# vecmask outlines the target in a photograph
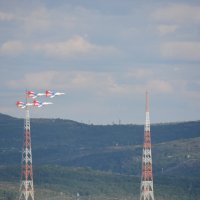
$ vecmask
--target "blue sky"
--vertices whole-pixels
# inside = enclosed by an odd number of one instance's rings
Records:
[[[150,114],[152,123],[196,120],[200,120],[200,1],[171,0],[167,1],[99,0],[88,1],[40,0],[28,1],[0,0],[0,93],[1,99],[0,112],[18,117],[24,117],[24,112],[15,107],[16,100],[24,100],[24,93],[25,89],[41,92],[48,89],[67,93],[66,95],[52,99],[53,105],[40,109],[31,109],[31,117],[61,118],[70,119],[87,123],[102,124],[118,123],[119,119],[123,123],[143,123],[145,116],[145,91],[148,90],[150,94]],[[41,101],[47,101],[47,98],[40,98]]]

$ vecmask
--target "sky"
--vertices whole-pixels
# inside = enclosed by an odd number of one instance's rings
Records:
[[[148,90],[150,98],[150,115],[152,123],[200,120],[200,1],[194,0],[189,1],[183,0],[150,0],[146,1],[136,0],[72,0],[36,0],[32,1],[22,0],[0,0],[0,112],[16,117],[24,117],[25,111],[15,107],[16,100],[25,101],[25,89],[37,92],[43,92],[47,90],[63,92],[67,94],[50,99],[43,97],[38,98],[39,101],[52,101],[53,105],[40,108],[31,108],[31,117],[42,118],[56,118],[69,119],[85,123],[104,124],[123,123],[142,124],[145,120],[145,91]]]

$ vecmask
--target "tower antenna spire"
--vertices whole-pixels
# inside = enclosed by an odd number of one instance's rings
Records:
[[[21,174],[20,193],[19,200],[34,200],[34,193],[33,178],[32,159],[31,137],[30,126],[30,119],[29,106],[26,106],[25,110],[26,114],[24,125],[24,137],[22,153],[22,165]],[[27,98],[26,96],[26,100],[27,102]]]
[[[149,97],[147,89],[146,92],[146,112],[149,112]]]
[[[19,108],[25,109],[24,131],[24,135],[22,153],[21,174],[20,188],[19,195],[19,200],[34,200],[34,192],[33,177],[32,156],[31,140],[30,121],[30,107],[35,107],[40,108],[40,107],[52,104],[52,102],[40,102],[36,100],[34,100],[31,104],[28,100],[28,98],[32,98],[34,99],[41,96],[45,96],[45,93],[36,93],[32,91],[27,91],[27,89],[26,88],[25,95],[25,103],[21,101],[17,101],[16,106]],[[63,93],[58,92],[53,94],[49,94],[50,98],[58,95],[62,95],[65,93]]]
[[[140,185],[140,200],[155,200],[154,197],[153,182],[152,163],[151,144],[150,125],[149,106],[149,96],[147,90],[146,92],[146,117],[144,131],[144,143],[143,147],[142,164],[141,187]]]
[[[25,108],[24,130],[23,146],[22,151],[21,171],[21,176],[19,196],[19,200],[34,200],[34,191],[33,176],[32,157],[31,137],[30,115],[30,108],[31,106],[35,107],[39,107],[41,103],[41,105],[47,105],[51,103],[52,102],[45,102],[36,104],[35,102],[30,103],[28,100],[28,92],[26,88],[25,95],[25,103],[20,101],[19,100],[16,104],[18,108]]]

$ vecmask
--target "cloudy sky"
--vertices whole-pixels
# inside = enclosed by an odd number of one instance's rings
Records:
[[[122,123],[143,123],[145,116],[145,91],[148,90],[150,94],[150,103],[151,121],[155,123],[160,122],[169,122],[195,120],[200,120],[200,4],[199,0],[167,0],[150,0],[146,1],[136,0],[56,0],[36,0],[32,1],[22,0],[0,0],[0,105],[0,112],[18,117],[24,117],[24,111],[15,107],[16,100],[24,100],[24,93],[26,89],[41,93],[47,89],[54,91],[66,92],[66,95],[52,99],[53,105],[39,109],[31,109],[31,117],[61,118],[97,124],[105,124],[118,123],[120,119]],[[47,98],[40,98],[41,101],[47,101]]]

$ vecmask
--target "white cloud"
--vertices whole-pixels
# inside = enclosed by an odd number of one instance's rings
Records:
[[[17,89],[21,88],[22,89],[26,88],[45,89],[52,88],[54,83],[53,82],[57,76],[59,74],[55,71],[46,71],[44,72],[33,73],[25,74],[25,75],[22,79],[18,80],[11,80],[7,82],[7,84],[10,88]]]
[[[158,31],[161,35],[165,35],[168,34],[173,33],[177,30],[178,26],[176,25],[166,25],[162,24],[164,25],[159,25],[158,27]]]
[[[90,87],[90,88],[95,86],[98,81],[99,81],[105,78],[104,75],[97,75],[96,73],[90,72],[72,71],[68,72],[64,71],[56,72],[58,71],[43,71],[39,72],[25,74],[22,78],[23,79],[16,80],[12,80],[7,82],[7,85],[12,88],[16,89],[17,88],[21,88],[28,87],[26,88],[45,89],[49,88],[62,89],[82,89]]]
[[[108,46],[101,46],[93,44],[88,41],[84,38],[80,36],[76,36],[66,41],[60,42],[54,42],[42,44],[36,44],[34,47],[35,51],[43,52],[44,53],[48,56],[63,57],[61,58],[68,57],[72,57],[78,55],[84,55],[89,54],[96,55],[101,54],[99,55],[106,54],[111,54],[119,52],[114,47]]]
[[[159,21],[169,21],[183,23],[191,22],[198,23],[200,22],[200,6],[195,6],[183,4],[173,4],[169,6],[164,8],[161,8],[154,13],[153,14],[154,18]]]
[[[0,48],[0,52],[1,54],[16,55],[20,54],[24,52],[26,47],[25,46],[22,42],[18,41],[8,41],[4,43],[3,43]]]
[[[167,42],[161,45],[161,55],[166,58],[174,59],[187,60],[200,60],[200,42]]]
[[[151,82],[150,80],[146,86],[146,89],[153,91],[151,92],[166,93],[171,93],[173,90],[173,88],[170,82],[162,80],[151,80]]]
[[[48,55],[52,56],[57,56],[61,57],[74,55],[77,54],[84,54],[94,50],[95,46],[94,46],[88,42],[83,38],[78,36],[75,37],[67,41],[61,42],[52,43],[40,44],[35,45],[35,50],[41,51]]]
[[[127,75],[129,77],[133,77],[137,79],[142,79],[147,78],[151,76],[152,76],[153,72],[152,70],[145,68],[139,68],[130,70],[129,71]]]
[[[2,12],[0,10],[0,21],[11,21],[15,18],[13,14]]]
[[[25,88],[41,90],[42,89],[51,89],[51,88],[64,91],[78,91],[90,93],[94,95],[100,96],[106,98],[110,96],[129,96],[133,94],[142,94],[147,89],[155,93],[169,93],[173,91],[172,86],[169,82],[162,80],[151,80],[133,84],[130,80],[130,82],[123,83],[118,80],[119,77],[117,77],[112,73],[76,71],[59,71],[61,72],[55,71],[44,71],[42,72],[26,74],[22,79],[18,80],[12,80],[7,83],[8,86],[15,89],[18,88],[24,89]]]
[[[53,20],[56,25],[57,20],[56,23],[53,17],[55,16],[51,16],[51,12],[44,7],[42,6],[38,8],[31,11],[27,12],[27,10],[17,10],[19,11],[14,10],[12,14],[0,11],[0,21],[15,21],[15,22],[20,30],[21,32],[22,30],[24,35],[25,31],[27,33],[31,33],[34,31],[41,31],[48,30],[52,24],[54,22],[52,22]]]
[[[7,86],[14,89],[22,89],[26,88],[35,89],[46,89],[51,88],[65,90],[71,90],[92,91],[92,92],[97,94],[98,95],[103,95],[107,94],[108,95],[111,93],[119,94],[128,92],[127,90],[128,86],[122,86],[116,83],[115,79],[112,76],[105,73],[86,72],[82,71],[68,71],[70,72],[64,71],[60,72],[54,71],[42,71],[44,72],[30,73],[25,75],[22,79],[18,80],[11,80],[7,82]]]
[[[137,36],[141,34],[141,30],[139,28],[133,27],[128,28],[130,27],[125,28],[127,29],[122,29],[120,33],[121,36],[125,38],[128,38],[139,37]]]
[[[50,26],[52,23],[50,13],[46,8],[42,7],[39,8],[34,10],[27,16],[20,17],[23,23],[23,25],[26,31],[30,32],[42,30],[47,30]]]
[[[84,38],[80,36],[75,36],[70,39],[66,41],[58,42],[51,42],[42,44],[40,43],[33,44],[20,41],[8,41],[4,43],[0,46],[0,52],[1,54],[12,55],[18,55],[25,52],[39,53],[43,53],[47,56],[59,58],[66,58],[78,56],[89,56],[87,55],[96,56],[109,56],[118,54],[119,52],[116,48],[109,46],[104,46],[93,44],[88,41]]]
[[[125,92],[123,93],[126,94],[129,96],[133,94],[135,95],[138,94],[145,94],[143,93],[147,90],[154,94],[167,94],[173,92],[173,88],[172,84],[168,81],[160,80],[161,79],[154,80],[152,79],[148,81],[145,81],[141,83],[130,84],[130,83],[125,85],[123,88]]]

